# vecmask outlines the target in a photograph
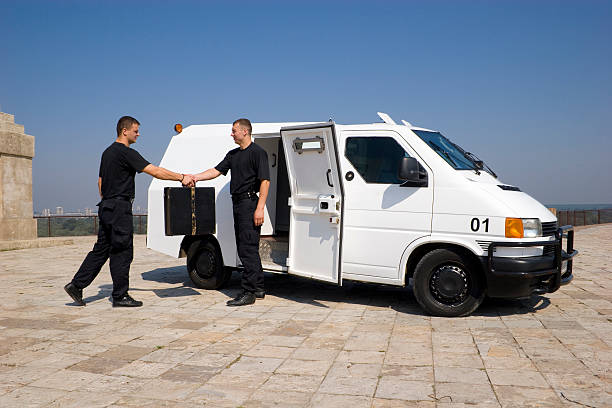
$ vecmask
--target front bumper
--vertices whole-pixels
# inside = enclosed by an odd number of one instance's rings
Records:
[[[480,257],[487,280],[487,293],[488,297],[509,298],[521,298],[528,297],[534,294],[551,293],[557,291],[560,286],[568,284],[573,278],[572,268],[573,264],[573,259],[579,252],[573,248],[574,236],[573,226],[562,226],[555,233],[555,240],[551,241],[525,242],[492,242],[488,248],[488,256]],[[493,257],[495,247],[535,247],[537,246],[548,247],[553,246],[553,254],[531,257]],[[564,237],[566,242],[566,249],[562,249]]]

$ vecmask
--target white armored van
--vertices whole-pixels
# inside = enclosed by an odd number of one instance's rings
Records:
[[[470,314],[480,305],[484,297],[523,298],[536,293],[550,293],[572,280],[572,258],[578,253],[573,248],[573,227],[559,227],[555,216],[541,204],[518,188],[502,183],[490,168],[437,131],[412,126],[408,121],[399,126],[388,115],[379,114],[384,123],[348,125],[332,123],[253,123],[253,141],[267,151],[271,180],[260,247],[263,269],[268,272],[297,275],[340,285],[346,280],[405,286],[413,279],[413,292],[420,306],[430,314],[441,316],[461,316]],[[149,189],[147,247],[174,257],[186,256],[189,275],[198,288],[215,289],[227,282],[232,270],[241,267],[235,244],[228,174],[197,185],[215,188],[215,232],[207,235],[166,236],[164,228],[164,188],[180,186],[177,182],[153,179]],[[191,125],[172,138],[160,165],[184,173],[196,173],[217,165],[235,145],[231,136],[231,124]]]

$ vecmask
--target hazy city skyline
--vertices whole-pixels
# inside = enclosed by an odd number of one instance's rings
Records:
[[[0,2],[0,31],[8,58],[0,67],[0,110],[15,115],[15,122],[24,125],[26,133],[36,136],[36,155],[33,161],[33,195],[35,212],[60,206],[66,209],[93,208],[98,199],[97,182],[100,154],[114,140],[116,119],[127,113],[141,121],[141,136],[134,148],[154,164],[158,164],[173,133],[173,124],[229,123],[241,116],[256,122],[325,121],[331,117],[340,124],[377,122],[376,111],[388,112],[396,121],[404,119],[416,125],[440,130],[450,139],[484,159],[506,183],[516,185],[545,204],[582,203],[612,203],[612,160],[608,159],[612,146],[608,117],[612,109],[612,24],[612,1],[482,1],[294,2],[137,2],[27,1]],[[138,175],[135,205],[146,209],[150,176]],[[217,163],[202,163],[203,170]]]
[[[88,207],[82,208],[71,208],[65,209],[61,206],[57,206],[53,208],[44,208],[41,210],[34,210],[34,215],[46,216],[57,215],[62,215],[66,216],[71,215],[83,215],[88,216],[93,215],[97,215],[97,207],[95,206]],[[147,214],[147,208],[143,208],[140,206],[133,206],[133,214]]]

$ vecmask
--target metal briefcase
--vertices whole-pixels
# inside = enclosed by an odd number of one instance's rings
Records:
[[[193,235],[210,234],[216,232],[215,203],[215,191],[214,187],[196,187],[192,188],[182,187],[166,187],[164,190],[164,203],[165,235],[169,236],[178,235]]]

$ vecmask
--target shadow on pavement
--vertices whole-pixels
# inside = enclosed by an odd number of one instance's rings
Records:
[[[409,288],[389,286],[349,281],[345,281],[341,287],[330,283],[324,283],[309,279],[288,275],[266,274],[265,279],[266,293],[275,296],[295,302],[312,305],[324,308],[328,308],[337,303],[354,304],[387,308],[404,313],[411,314],[424,315],[423,311],[419,308]],[[239,286],[239,278],[235,284]]]
[[[98,292],[96,295],[88,296],[89,297],[82,299],[87,303],[93,302],[95,301],[106,298],[110,300],[110,299],[112,292],[113,287],[112,284],[105,284],[98,286]]]
[[[334,285],[296,276],[283,274],[265,273],[265,289],[267,295],[275,296],[295,302],[329,309],[334,303],[346,303],[389,308],[398,312],[411,315],[428,316],[417,304],[410,287],[400,287],[349,281],[345,281],[341,287]],[[549,299],[543,296],[534,296],[529,299],[496,299],[486,298],[482,305],[471,316],[501,316],[518,315],[536,312],[547,308],[551,303]],[[199,295],[188,275],[185,266],[178,266],[155,269],[141,274],[143,280],[172,284],[182,284],[182,286],[169,288],[151,290],[160,297],[177,297]],[[241,291],[240,280],[240,272],[234,272],[230,280],[226,286],[218,290],[230,298],[234,298]],[[99,294],[86,300],[92,301],[110,295],[112,285],[103,285]],[[103,292],[103,286],[109,286]]]
[[[528,299],[506,299],[486,298],[482,305],[471,315],[476,316],[507,316],[534,313],[540,310],[546,309],[551,303],[549,298],[539,295],[535,295]]]
[[[423,314],[414,300],[410,289],[372,284],[353,282],[344,282],[342,287],[296,276],[265,273],[265,290],[268,295],[275,296],[295,302],[324,308],[328,308],[334,303],[338,302],[384,307],[388,307],[401,312],[415,314]],[[172,284],[183,284],[179,287],[152,290],[160,297],[173,297],[199,295],[190,279],[184,266],[160,268],[141,273],[143,280]],[[234,298],[241,291],[240,278],[240,272],[234,272],[230,280],[226,286],[218,290],[230,298]]]
[[[145,272],[141,274],[143,280],[149,281],[153,281],[172,284],[182,283],[186,286],[193,286],[186,270],[186,266],[177,266],[173,267],[159,268],[149,271]]]
[[[175,284],[183,283],[181,287],[176,287],[157,289],[150,289],[160,298],[189,296],[200,295],[200,294],[194,287],[187,273],[185,266],[175,266],[177,267],[158,268],[141,274],[144,281],[153,281],[162,283]],[[142,291],[148,289],[130,289],[136,291],[140,290]]]

